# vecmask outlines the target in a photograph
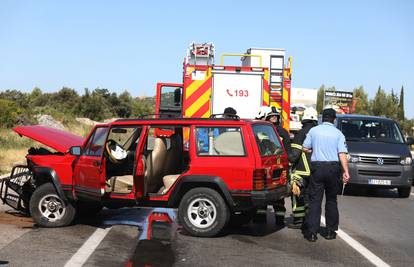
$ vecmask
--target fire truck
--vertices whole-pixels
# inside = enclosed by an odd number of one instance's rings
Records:
[[[228,53],[220,55],[220,64],[215,64],[215,46],[211,43],[196,44],[192,43],[187,50],[183,65],[183,74],[182,83],[157,83],[156,104],[156,114],[160,117],[171,116],[193,118],[207,118],[216,114],[222,114],[226,107],[232,107],[237,111],[237,115],[242,118],[254,118],[259,110],[260,106],[274,106],[282,113],[282,126],[289,131],[290,113],[291,65],[292,57],[286,58],[284,49],[258,48],[249,48],[244,54],[232,54]],[[225,65],[224,60],[230,57],[238,57],[242,61],[239,66]]]

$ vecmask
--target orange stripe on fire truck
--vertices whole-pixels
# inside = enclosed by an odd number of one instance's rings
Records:
[[[186,117],[192,117],[192,115],[196,113],[206,102],[210,101],[211,92],[211,88],[210,88],[201,96],[192,104],[186,109],[185,114]]]

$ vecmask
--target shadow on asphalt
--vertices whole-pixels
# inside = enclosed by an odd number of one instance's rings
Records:
[[[365,197],[380,198],[399,198],[398,191],[395,189],[374,188],[360,187],[359,187],[348,185],[345,189],[344,195],[347,196]]]

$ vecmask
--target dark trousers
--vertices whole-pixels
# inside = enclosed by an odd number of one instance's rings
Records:
[[[311,162],[311,176],[308,190],[309,202],[309,209],[306,218],[306,222],[308,231],[314,233],[318,233],[320,225],[321,211],[321,207],[324,191],[326,199],[325,208],[326,226],[328,230],[337,230],[339,222],[339,214],[337,204],[337,197],[340,187],[340,181],[341,169],[339,163],[335,162]]]

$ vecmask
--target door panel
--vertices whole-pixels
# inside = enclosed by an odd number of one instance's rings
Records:
[[[103,193],[105,182],[105,164],[103,160],[103,154],[105,147],[105,143],[108,132],[108,127],[96,127],[94,132],[90,137],[84,149],[82,154],[75,163],[74,170],[74,179],[75,191],[78,197],[82,197],[96,199],[100,199]]]

